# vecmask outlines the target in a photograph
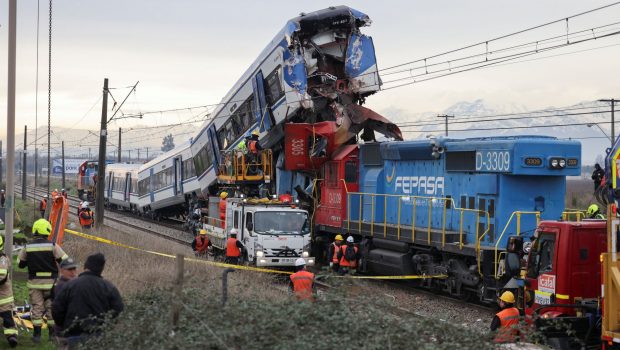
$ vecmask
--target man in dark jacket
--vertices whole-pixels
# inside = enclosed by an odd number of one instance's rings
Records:
[[[593,172],[591,177],[594,182],[594,190],[596,191],[601,184],[602,180],[605,175],[604,171],[598,163],[597,163]]]
[[[82,341],[87,336],[97,332],[96,327],[101,324],[106,314],[111,313],[112,317],[123,311],[124,307],[122,299],[116,287],[110,282],[101,277],[105,262],[104,254],[98,253],[88,256],[84,266],[84,272],[77,278],[66,283],[53,301],[52,314],[57,324],[64,329],[64,334],[70,344]]]

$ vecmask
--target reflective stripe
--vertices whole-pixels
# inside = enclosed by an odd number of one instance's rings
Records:
[[[30,289],[37,289],[48,290],[52,289],[53,285],[53,283],[49,284],[34,284],[28,281],[27,286]]]
[[[33,319],[32,322],[32,324],[36,326],[41,325],[42,325],[43,322],[42,319]]]
[[[2,305],[14,302],[14,297],[12,296],[8,297],[5,298],[1,299],[0,300],[0,305]]]
[[[43,247],[26,247],[26,252],[30,252],[47,251],[53,251],[53,246],[49,245],[51,246]]]
[[[4,335],[17,335],[18,333],[17,329],[7,328],[5,328],[4,331]]]
[[[0,269],[0,277],[4,278],[4,275],[5,277],[8,273],[8,269]]]
[[[46,322],[48,326],[52,326],[56,324],[55,323],[53,319],[47,319]]]
[[[50,246],[48,247],[52,247],[55,245],[52,243],[45,242],[41,243],[35,243],[27,244],[26,247],[45,247]]]
[[[569,295],[557,294],[556,293],[556,298],[559,299],[567,300],[569,299]]]
[[[35,276],[36,275],[38,277],[50,277],[52,276],[52,272],[36,272]]]
[[[70,257],[66,254],[64,254],[61,258],[61,260],[65,260],[69,258]]]

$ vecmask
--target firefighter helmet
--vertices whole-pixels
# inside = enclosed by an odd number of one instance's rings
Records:
[[[592,216],[597,212],[599,211],[599,208],[597,204],[593,204],[588,207],[587,212],[588,216]]]
[[[45,220],[46,219],[41,218],[34,223],[32,229],[32,233],[47,236],[49,236],[52,230],[52,227],[49,221]]]

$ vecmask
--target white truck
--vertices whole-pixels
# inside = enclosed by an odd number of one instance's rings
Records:
[[[226,205],[225,224],[219,218],[219,197],[209,197],[209,218],[203,226],[214,248],[225,254],[226,244],[230,230],[234,228],[238,231],[237,238],[245,247],[245,259],[258,267],[292,267],[299,257],[303,257],[308,266],[314,265],[315,260],[310,254],[311,239],[310,234],[310,225],[307,211],[296,208],[290,204],[285,204],[273,201],[238,198],[232,198],[226,199]]]

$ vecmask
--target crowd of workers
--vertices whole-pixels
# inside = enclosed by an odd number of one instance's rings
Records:
[[[64,348],[83,341],[96,332],[105,317],[118,315],[124,308],[120,294],[114,285],[101,277],[105,264],[105,256],[99,253],[88,256],[84,264],[84,271],[77,275],[78,264],[66,254],[62,248],[48,239],[53,227],[46,219],[42,218],[34,223],[32,228],[33,238],[20,251],[18,257],[18,267],[27,269],[28,279],[27,284],[31,308],[29,317],[33,327],[32,342],[41,343],[43,324],[47,325],[50,340],[57,339]],[[3,252],[4,240],[0,235],[0,316],[3,322],[4,334],[10,346],[14,347],[18,345],[16,324],[13,316],[14,300],[10,272],[10,260]]]

